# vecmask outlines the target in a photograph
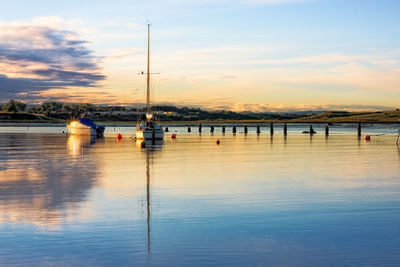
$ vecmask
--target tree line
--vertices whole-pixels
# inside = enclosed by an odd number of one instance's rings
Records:
[[[28,106],[24,103],[19,101],[11,100],[0,108],[5,112],[21,112],[47,115],[47,117],[67,120],[79,117],[83,111],[87,117],[97,121],[136,121],[140,116],[144,116],[145,108],[138,108],[132,107],[96,105],[88,103],[75,104],[56,102],[46,102],[37,106]],[[160,106],[154,105],[152,109],[158,119],[162,121],[187,121],[210,120],[254,120],[265,119],[269,120],[280,119],[290,119],[302,117],[302,116],[291,114],[254,113],[248,112],[242,112],[240,113],[231,111],[223,110],[206,111],[199,108],[195,108],[170,106]],[[136,114],[137,110],[140,115]]]
[[[34,105],[28,107],[25,103],[18,101],[14,100],[10,100],[2,106],[0,104],[0,109],[4,112],[19,112],[42,113],[61,113],[65,112],[67,113],[72,112],[83,111],[96,112],[123,111],[136,110],[136,108],[127,108],[123,106],[106,106],[96,105],[88,103],[82,103],[76,104],[57,102],[53,101],[44,103],[39,106],[32,106]]]

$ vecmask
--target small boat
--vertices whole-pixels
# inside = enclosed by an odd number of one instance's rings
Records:
[[[81,118],[78,120],[72,120],[67,126],[68,134],[73,135],[81,135],[92,136],[103,137],[104,133],[105,127],[100,125],[95,124],[93,121],[87,118]]]
[[[138,122],[136,129],[136,134],[135,139],[141,141],[145,141],[152,140],[150,141],[160,140],[164,140],[164,131],[162,127],[156,121],[153,113],[151,113],[150,100],[150,24],[148,24],[148,37],[147,70],[147,74],[146,72],[147,77],[146,98],[146,120],[144,121]],[[144,74],[143,72],[140,74]]]
[[[160,125],[155,122],[151,120],[146,120],[146,122],[141,123],[138,127],[136,133],[136,139],[139,140],[163,140],[164,138],[164,131]]]

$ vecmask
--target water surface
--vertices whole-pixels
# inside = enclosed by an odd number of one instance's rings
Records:
[[[182,134],[187,129],[177,128],[180,133],[175,141],[167,136],[163,146],[143,149],[125,135],[121,142],[112,136],[101,139],[94,139],[50,133],[0,133],[0,265],[14,266],[36,265],[137,266],[146,265],[169,266],[185,265],[240,266],[397,266],[400,259],[400,151],[395,145],[396,135],[377,135],[369,142],[358,139],[354,133],[344,133],[332,136],[289,134],[285,139],[283,135],[229,134]],[[215,144],[218,138],[222,144]]]

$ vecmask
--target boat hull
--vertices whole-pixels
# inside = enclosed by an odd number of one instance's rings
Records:
[[[86,126],[76,121],[75,122],[71,122],[71,123],[67,125],[68,133],[71,135],[77,135],[90,136],[94,136],[97,134],[95,129],[91,128],[93,127]]]
[[[164,132],[163,130],[155,129],[154,130],[150,129],[147,129],[143,130],[138,130],[136,134],[136,139],[139,140],[163,140],[164,138]]]

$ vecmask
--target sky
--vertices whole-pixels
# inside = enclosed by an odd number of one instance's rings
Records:
[[[0,103],[14,98],[31,104],[48,101],[81,102],[100,104],[131,105],[145,102],[146,77],[137,73],[146,70],[147,24],[151,22],[151,72],[157,73],[151,77],[152,103],[241,111],[283,111],[328,109],[333,110],[382,110],[400,108],[400,1],[375,0],[229,0],[190,0],[138,1],[134,0],[92,1],[16,0],[12,1],[0,0]]]

